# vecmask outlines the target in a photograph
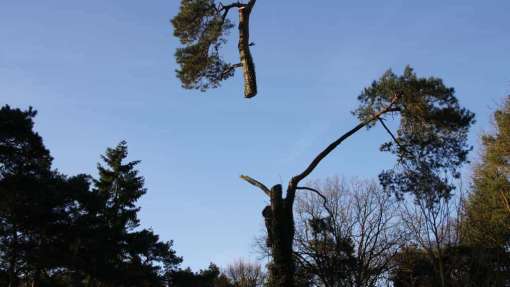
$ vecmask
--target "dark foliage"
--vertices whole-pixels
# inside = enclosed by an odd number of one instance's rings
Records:
[[[0,194],[2,198],[0,204],[0,286],[32,285],[31,286],[162,286],[166,284],[165,274],[174,269],[181,261],[172,248],[172,242],[161,242],[158,236],[150,230],[134,230],[139,224],[136,202],[145,192],[143,179],[134,168],[138,162],[122,163],[127,155],[127,145],[123,142],[113,149],[108,149],[104,159],[106,166],[98,165],[100,177],[97,181],[86,175],[67,177],[51,169],[51,157],[40,136],[33,131],[33,118],[37,113],[31,109],[24,111],[4,106],[0,111]]]
[[[394,141],[383,144],[380,150],[391,152],[397,156],[397,167],[393,169],[384,171],[380,176],[381,183],[389,191],[401,196],[405,193],[412,193],[419,197],[427,198],[432,202],[436,200],[438,196],[448,196],[453,188],[451,179],[460,177],[458,169],[466,160],[467,154],[471,149],[466,142],[469,129],[474,122],[474,114],[460,106],[452,88],[445,86],[440,78],[418,78],[410,67],[406,67],[403,75],[399,76],[390,71],[386,72],[378,81],[374,81],[371,86],[365,89],[358,98],[362,104],[354,113],[362,120],[366,119],[375,112],[389,105],[394,98],[398,99],[389,113],[400,119],[400,124]]]
[[[461,245],[448,248],[445,252],[445,262],[446,286],[453,287],[470,287],[485,286],[490,287],[505,286],[505,284],[510,278],[508,270],[510,261],[508,255],[502,249],[482,248],[475,248]],[[441,281],[438,273],[435,269],[434,264],[423,250],[413,247],[409,247],[402,250],[395,258],[395,268],[392,272],[390,278],[395,287],[426,287],[441,286]]]
[[[183,269],[170,272],[167,275],[169,279],[170,286],[175,287],[194,287],[198,286],[203,287],[235,287],[225,275],[221,273],[219,268],[214,264],[211,263],[208,269],[200,271],[196,273],[189,269]]]

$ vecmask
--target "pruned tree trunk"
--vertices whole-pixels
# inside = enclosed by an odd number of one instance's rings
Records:
[[[270,205],[264,209],[263,214],[265,221],[268,237],[267,245],[271,250],[273,260],[269,269],[270,275],[270,287],[294,287],[294,277],[295,269],[293,257],[293,250],[292,248],[294,236],[293,203],[288,201],[289,197],[285,198],[282,197],[282,185],[274,185],[270,192]]]
[[[250,16],[252,9],[252,5],[248,5],[247,7],[243,7],[239,8],[239,40],[238,47],[240,56],[240,60],[242,67],[243,71],[244,85],[244,94],[245,98],[249,98],[254,97],[257,93],[257,87],[255,69],[253,59],[250,51],[249,32],[249,22]]]
[[[269,272],[270,273],[269,282],[270,287],[294,287],[295,265],[293,246],[295,228],[293,214],[293,206],[297,190],[304,187],[299,187],[299,183],[309,175],[325,157],[329,154],[345,140],[358,131],[369,124],[377,120],[384,114],[390,111],[393,106],[401,96],[396,94],[389,105],[362,122],[330,144],[316,156],[304,171],[293,177],[289,182],[287,189],[286,198],[282,197],[282,186],[278,184],[269,189],[262,183],[246,175],[241,175],[242,179],[259,188],[270,198],[270,205],[265,207],[263,211],[268,237],[267,244],[271,251],[272,261]]]

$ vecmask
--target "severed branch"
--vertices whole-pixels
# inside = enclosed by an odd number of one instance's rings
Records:
[[[376,113],[369,118],[360,123],[352,129],[344,134],[328,146],[321,152],[317,155],[305,170],[301,173],[297,175],[292,178],[289,184],[289,190],[292,190],[296,188],[300,181],[307,177],[318,165],[323,159],[345,140],[362,128],[366,126],[386,113],[393,111],[394,105],[400,98],[402,94],[396,94],[393,98],[388,106],[380,111]]]
[[[245,175],[241,175],[240,178],[257,187],[263,191],[264,193],[270,197],[271,195],[271,191],[265,185],[258,181],[250,177]]]

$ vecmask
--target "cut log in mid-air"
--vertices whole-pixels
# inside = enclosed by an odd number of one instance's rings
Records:
[[[249,36],[249,27],[250,15],[257,0],[250,0],[246,3],[236,2],[227,4],[217,3],[213,0],[182,0],[179,12],[171,21],[174,27],[174,35],[179,38],[182,45],[175,53],[176,60],[180,67],[176,70],[177,76],[181,81],[184,88],[191,89],[198,89],[204,91],[210,88],[220,87],[221,82],[233,76],[236,69],[241,67],[243,74],[244,98],[253,98],[257,93],[257,86],[255,68],[250,49],[252,45]],[[233,9],[238,9],[239,15],[238,21],[239,37],[238,47],[239,53],[239,63],[229,63],[225,61],[220,52],[221,48],[227,41],[227,35],[234,25],[228,17],[229,13]]]

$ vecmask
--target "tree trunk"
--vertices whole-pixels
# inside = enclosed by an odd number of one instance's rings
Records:
[[[42,273],[41,268],[37,267],[36,266],[36,271],[34,273],[34,277],[32,281],[31,287],[39,287],[41,285],[41,281]]]
[[[18,240],[16,224],[13,224],[12,233],[11,252],[9,260],[9,266],[8,270],[9,276],[9,287],[17,287],[18,283],[17,270],[17,265],[18,257],[17,259],[18,251]]]
[[[293,196],[284,200],[282,196],[282,185],[274,185],[271,190],[271,205],[266,207],[263,212],[264,217],[268,234],[268,240],[267,244],[271,251],[273,260],[270,267],[270,287],[294,287],[294,277],[295,269],[292,245],[293,245],[294,231],[293,208]]]
[[[441,285],[442,287],[446,287],[446,279],[443,261],[442,259],[442,255],[440,253],[440,257],[438,261],[439,272]]]
[[[257,89],[255,69],[252,57],[250,50],[249,33],[249,20],[252,7],[248,6],[239,8],[239,41],[238,46],[240,57],[240,61],[242,65],[244,82],[244,92],[245,98],[251,98],[257,94]]]

